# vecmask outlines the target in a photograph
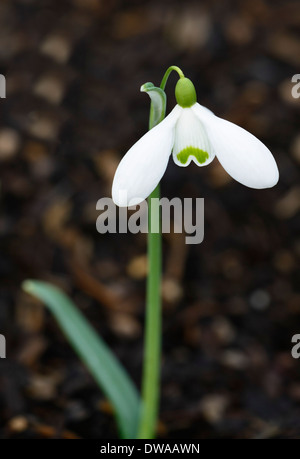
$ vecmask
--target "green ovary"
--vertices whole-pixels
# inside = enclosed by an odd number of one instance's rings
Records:
[[[183,164],[186,164],[188,160],[189,156],[194,156],[200,164],[203,164],[209,158],[209,154],[205,151],[194,147],[189,146],[191,147],[187,147],[181,151],[177,155],[178,160]]]

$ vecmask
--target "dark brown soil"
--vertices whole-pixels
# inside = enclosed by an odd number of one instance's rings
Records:
[[[221,116],[247,128],[271,148],[280,168],[280,183],[271,190],[250,190],[233,181],[216,161],[206,168],[177,168],[171,161],[161,186],[164,197],[205,197],[205,240],[198,246],[185,245],[183,235],[164,236],[164,320],[161,411],[158,432],[159,438],[300,438],[300,361],[291,357],[291,337],[300,331],[299,259],[300,255],[300,197],[299,176],[300,154],[300,99],[293,99],[291,77],[300,71],[300,2],[288,0],[182,1],[18,0],[2,0],[0,4],[0,72],[7,77],[7,98],[0,101],[1,214],[0,219],[1,249],[0,332],[7,338],[7,358],[0,361],[0,438],[104,438],[118,437],[110,406],[63,336],[51,314],[20,290],[21,281],[27,278],[45,279],[63,287],[120,359],[139,387],[141,374],[146,263],[146,238],[142,235],[96,233],[96,200],[109,195],[113,174],[120,158],[147,129],[149,99],[138,90],[147,80],[158,84],[168,65],[179,65],[195,84],[200,102]],[[175,76],[168,83],[168,109],[173,108]]]

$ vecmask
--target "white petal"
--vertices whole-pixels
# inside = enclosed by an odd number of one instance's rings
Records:
[[[149,196],[161,180],[167,166],[174,140],[175,125],[182,109],[177,105],[169,115],[159,124],[149,131],[130,148],[121,161],[116,171],[113,182],[112,189],[112,197],[115,204],[121,207],[137,205]]]
[[[176,125],[175,134],[175,140],[173,150],[173,158],[175,163],[181,167],[185,167],[189,165],[192,160],[199,166],[203,166],[209,164],[214,159],[215,155],[212,147],[202,123],[190,108],[183,108]]]
[[[204,125],[213,148],[218,159],[229,175],[242,184],[251,188],[259,189],[272,187],[278,182],[279,174],[275,160],[270,151],[261,141],[244,129],[228,121],[222,119],[216,116],[209,110],[197,103],[191,108]]]

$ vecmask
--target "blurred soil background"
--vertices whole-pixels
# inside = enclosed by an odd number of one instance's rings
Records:
[[[205,240],[198,246],[185,245],[183,234],[164,235],[163,315],[164,319],[161,415],[157,434],[161,438],[300,438],[300,361],[291,357],[291,337],[300,331],[300,294],[299,290],[300,224],[300,131],[299,127],[300,99],[293,99],[291,77],[300,72],[300,1],[252,0],[154,1],[88,0],[0,0],[0,71],[7,80],[7,98],[0,101],[1,255],[0,332],[7,337],[7,358],[0,361],[0,438],[118,438],[110,406],[65,339],[51,315],[43,306],[21,291],[20,284],[26,278],[45,279],[63,288],[110,346],[140,387],[142,360],[145,281],[147,269],[145,235],[96,233],[97,199],[109,195],[114,172],[122,155],[148,128],[149,99],[138,90],[148,80],[158,85],[168,65],[179,65],[196,86],[199,102],[223,117],[245,127],[270,147],[280,167],[280,182],[273,190],[249,190],[230,178],[216,160],[208,167],[177,168],[171,160],[162,184],[163,197],[205,197]],[[167,87],[169,111],[173,106],[176,76],[171,76]]]

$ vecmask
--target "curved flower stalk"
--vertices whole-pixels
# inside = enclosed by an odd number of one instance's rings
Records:
[[[200,167],[210,164],[216,156],[229,175],[237,181],[250,188],[260,189],[273,187],[278,181],[279,175],[276,163],[269,149],[253,135],[241,127],[218,117],[209,110],[198,103],[195,89],[193,83],[181,73],[175,89],[177,104],[167,117],[135,143],[124,156],[117,169],[112,186],[112,196],[115,204],[122,207],[138,204],[149,196],[159,183],[165,171],[172,151],[174,162],[181,167],[187,167],[192,161]],[[149,82],[141,88],[142,92],[145,87],[149,88]]]

